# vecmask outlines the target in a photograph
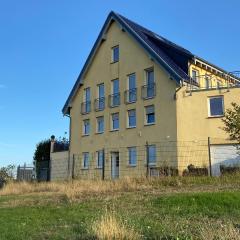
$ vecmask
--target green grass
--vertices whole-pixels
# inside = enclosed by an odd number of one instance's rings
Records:
[[[207,185],[196,192],[196,185],[193,193],[190,183],[187,189],[175,192],[176,185],[172,188],[166,188],[165,191],[157,191],[155,187],[153,191],[133,191],[102,195],[84,198],[72,203],[62,195],[54,193],[48,194],[30,194],[22,195],[0,196],[0,240],[23,240],[28,239],[32,240],[51,239],[96,239],[91,229],[92,223],[102,215],[107,210],[116,214],[116,216],[137,232],[143,236],[143,239],[205,239],[200,236],[199,227],[206,227],[210,224],[210,229],[213,233],[218,231],[221,226],[233,225],[236,229],[240,227],[240,190],[238,186],[231,190],[226,188],[215,190]],[[215,239],[228,239],[226,237]]]

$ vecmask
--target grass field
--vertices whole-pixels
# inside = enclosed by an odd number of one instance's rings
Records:
[[[10,184],[0,191],[0,240],[23,239],[142,239],[235,239],[240,239],[240,175],[218,178],[171,178],[147,180],[143,179],[127,179],[114,182],[107,182],[76,181],[68,183],[14,184]]]

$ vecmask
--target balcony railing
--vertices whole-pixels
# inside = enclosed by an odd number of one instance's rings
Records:
[[[133,88],[133,89],[126,90],[124,93],[125,103],[133,103],[137,101],[137,88]]]
[[[86,101],[88,102],[83,102],[81,105],[81,112],[82,114],[86,114],[91,112],[91,101]]]
[[[105,97],[103,97],[101,98],[95,99],[94,103],[95,111],[103,111],[105,108]]]
[[[120,93],[116,93],[116,94],[109,95],[109,106],[111,107],[115,107],[120,105]]]
[[[143,99],[147,99],[154,98],[156,94],[156,88],[155,84],[150,84],[142,86],[142,97]]]
[[[205,90],[218,89],[225,88],[240,87],[240,72],[238,71],[234,71],[236,72],[217,74],[210,74],[200,75],[190,79],[190,85],[187,87],[190,88],[190,91],[199,90]]]

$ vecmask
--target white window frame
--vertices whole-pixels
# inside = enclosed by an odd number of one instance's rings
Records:
[[[120,56],[120,50],[119,45],[115,45],[115,46],[111,48],[112,53],[111,62],[112,63],[114,63],[119,62]],[[117,49],[118,49],[118,58],[116,61],[114,58],[114,50]]]
[[[112,113],[111,116],[111,131],[118,131],[120,127],[120,116],[119,112],[115,112],[117,113]],[[118,128],[114,129],[113,126],[114,125],[113,122],[113,116],[116,114],[118,114],[118,121],[119,125],[118,123]]]
[[[137,116],[136,109],[130,109],[128,110],[127,111],[127,128],[136,128],[137,122]],[[135,125],[134,126],[130,126],[130,115],[128,114],[132,111],[135,111]]]
[[[84,119],[83,122],[83,127],[82,132],[83,134],[81,135],[85,136],[89,136],[90,134],[91,128],[90,123],[90,119]],[[89,133],[85,133],[85,122],[87,122],[88,120],[89,126]]]
[[[155,105],[150,105],[143,107],[145,108],[144,111],[145,117],[144,115],[145,119],[145,125],[154,125],[156,122],[156,116]],[[153,107],[154,109],[154,122],[150,123],[147,122],[147,108],[149,107]]]
[[[104,133],[105,129],[104,116],[100,116],[96,117],[96,133],[100,133],[98,134]],[[99,131],[99,127],[98,129],[99,125],[99,119],[103,119],[103,131]]]
[[[83,152],[82,155],[82,168],[85,169],[89,169],[90,161],[90,153],[88,152]],[[87,161],[88,159],[87,166],[85,166],[85,165],[85,155],[89,156],[88,157],[88,158]]]
[[[104,155],[104,151],[102,150],[98,150],[100,151],[96,151],[96,167],[100,169],[104,168],[103,167]],[[100,167],[99,162],[99,157],[101,153],[102,155],[102,164]]]
[[[128,147],[128,165],[131,166],[136,167],[137,165],[137,148],[134,146],[130,146],[132,147]],[[134,164],[129,161],[131,161],[130,156],[130,150],[133,149],[135,150],[135,163]]]
[[[148,151],[147,155],[149,159],[149,154],[150,156],[149,151],[150,153],[149,149],[150,147],[154,147],[155,149],[155,161],[154,162],[150,162],[150,159],[147,160],[149,160],[148,164],[150,165],[148,166],[156,166],[157,160],[157,148],[155,144],[151,144],[153,145],[148,145],[147,151]]]
[[[196,83],[200,84],[199,77],[199,70],[193,68],[191,74],[192,79],[194,80],[193,77],[193,71],[196,72],[196,80],[195,78]]]
[[[208,106],[208,117],[210,118],[219,117],[223,117],[224,115],[225,110],[224,103],[224,96],[222,95],[217,95],[219,96],[214,96],[208,97],[208,102],[207,100]],[[223,114],[219,115],[211,115],[211,111],[210,100],[214,98],[221,98],[222,100],[222,110]]]

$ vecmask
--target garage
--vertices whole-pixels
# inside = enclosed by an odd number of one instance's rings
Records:
[[[226,166],[232,166],[230,167],[240,166],[240,153],[239,155],[240,150],[238,148],[237,150],[237,145],[223,144],[225,145],[213,145],[210,147],[211,151],[211,164],[212,176],[219,176],[221,175],[220,168],[221,165]]]

